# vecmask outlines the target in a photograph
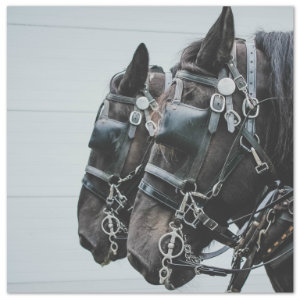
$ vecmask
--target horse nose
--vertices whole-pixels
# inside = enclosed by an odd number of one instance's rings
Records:
[[[88,239],[89,238],[81,233],[79,233],[79,237],[80,245],[86,249],[92,252],[93,252],[93,250],[97,247],[95,246],[97,245],[93,244],[93,241]]]
[[[148,265],[142,257],[133,253],[132,251],[128,250],[127,257],[130,263],[138,272],[142,274],[147,282],[154,285],[158,285],[160,284],[159,281],[158,271],[156,272],[151,272]]]

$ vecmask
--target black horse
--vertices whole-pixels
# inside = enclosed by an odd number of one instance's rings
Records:
[[[89,169],[84,178],[78,204],[78,221],[79,225],[78,232],[80,239],[80,244],[85,248],[91,252],[96,262],[102,265],[108,264],[112,260],[116,260],[125,257],[127,253],[126,240],[126,228],[129,222],[130,208],[134,201],[138,185],[142,175],[142,170],[135,172],[137,167],[149,157],[147,150],[151,142],[149,137],[149,133],[144,125],[146,121],[144,114],[141,120],[137,120],[142,123],[136,126],[134,137],[129,141],[129,146],[128,153],[123,157],[125,161],[121,171],[119,180],[123,180],[121,184],[115,186],[122,195],[123,199],[127,199],[126,208],[120,210],[118,217],[122,222],[125,227],[116,235],[112,237],[112,241],[109,240],[110,236],[104,232],[102,222],[108,216],[105,212],[107,208],[107,199],[113,182],[106,182],[99,177],[100,170],[106,170],[111,171],[110,169],[124,152],[124,145],[118,139],[118,130],[115,137],[112,132],[105,132],[105,127],[100,124],[99,131],[95,133],[96,137],[104,136],[114,145],[119,144],[118,149],[108,149],[109,145],[99,145],[101,150],[93,145],[101,142],[98,140],[89,143],[92,148],[88,162]],[[109,104],[108,119],[112,120],[113,124],[128,124],[133,108],[136,104],[136,99],[141,95],[147,81],[148,97],[152,99],[158,98],[165,89],[165,74],[162,68],[158,66],[151,66],[149,69],[149,57],[147,47],[142,42],[136,50],[132,60],[125,72],[121,72],[117,74],[111,79],[110,86],[110,94],[106,97]],[[95,123],[99,124],[104,109],[102,105],[98,112]],[[113,242],[118,249],[114,254],[111,247]],[[113,215],[114,222],[119,222]],[[110,219],[106,219],[108,227]],[[118,225],[116,223],[112,223],[113,227]],[[117,153],[111,153],[115,150]],[[124,180],[124,176],[128,180]]]
[[[238,71],[246,78],[247,74],[247,52],[244,40],[235,39],[233,15],[230,8],[224,7],[221,14],[204,39],[194,42],[183,51],[178,68],[178,80],[162,97],[162,116],[157,142],[152,149],[150,159],[136,198],[130,222],[127,247],[129,260],[133,267],[141,273],[149,283],[160,284],[161,277],[168,278],[162,281],[168,289],[173,289],[183,285],[195,276],[194,269],[171,266],[162,269],[162,251],[181,251],[173,240],[166,244],[160,238],[172,230],[174,239],[179,238],[177,233],[181,230],[183,242],[190,244],[193,255],[198,256],[216,237],[211,229],[215,226],[212,220],[225,227],[229,219],[237,219],[252,212],[257,205],[256,199],[276,171],[278,179],[286,185],[293,186],[293,33],[273,32],[259,32],[255,35],[256,55],[256,96],[258,100],[246,102],[243,87],[242,77],[238,76],[235,82],[240,84],[232,95],[232,106],[235,113],[229,113],[224,117],[221,96],[211,96],[218,91],[214,83],[218,81],[222,69]],[[178,217],[184,201],[197,199],[198,203],[193,203],[189,206],[199,210],[201,202],[205,202],[202,215],[210,216],[209,223],[213,225],[210,229],[201,223],[196,229],[183,223],[182,230],[174,224],[174,206]],[[267,272],[276,291],[293,291],[293,255],[288,260],[274,269],[267,267]],[[241,137],[241,146],[238,139],[242,129],[238,130],[239,116],[243,119],[247,105],[258,114],[255,120],[255,134],[247,139]],[[196,165],[190,163],[195,161],[195,149],[204,148],[201,158]],[[219,89],[225,88],[225,94],[232,89],[232,81],[228,80],[226,84]],[[236,42],[236,69],[232,63],[233,47]],[[195,181],[183,181],[193,172],[197,174]],[[241,228],[246,219],[241,219],[235,223]],[[223,174],[224,166],[228,176],[216,181]],[[254,167],[267,167],[260,173]],[[230,162],[228,156],[235,153],[235,158]],[[185,132],[178,124],[183,124],[188,128]],[[240,128],[244,128],[245,121],[240,124]],[[198,131],[188,129],[198,127]],[[184,253],[179,258],[184,259]],[[179,112],[186,110],[186,114]],[[228,122],[232,116],[232,123]]]

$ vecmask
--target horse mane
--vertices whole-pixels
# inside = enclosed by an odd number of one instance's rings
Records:
[[[269,93],[277,99],[272,103],[273,107],[272,112],[274,115],[275,124],[272,124],[271,129],[272,133],[267,136],[271,137],[267,143],[268,152],[271,153],[271,159],[275,162],[278,169],[283,175],[283,179],[291,180],[293,176],[293,32],[265,32],[261,31],[256,33],[255,40],[257,48],[261,50],[266,55],[269,60],[271,69],[271,82]],[[274,142],[270,141],[271,138]]]

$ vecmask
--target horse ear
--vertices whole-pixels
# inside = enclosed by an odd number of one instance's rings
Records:
[[[143,88],[147,77],[149,64],[149,56],[148,51],[144,43],[141,43],[137,48],[134,54],[131,62],[128,66],[125,73],[123,78],[120,83],[118,90],[119,93],[126,96],[135,96],[139,90]]]
[[[196,62],[197,66],[202,68],[213,73],[217,73],[222,67],[229,59],[234,41],[234,23],[232,11],[230,7],[223,7],[221,14],[217,20],[211,28],[202,42],[200,49],[197,55]]]

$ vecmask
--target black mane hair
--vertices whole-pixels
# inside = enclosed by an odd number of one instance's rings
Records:
[[[268,136],[271,136],[273,141],[267,141],[269,151],[271,151],[271,157],[278,167],[279,171],[283,174],[282,178],[292,184],[293,172],[293,32],[271,32],[267,33],[261,31],[256,33],[255,40],[257,48],[264,52],[270,62],[271,70],[271,79],[270,94],[277,98],[273,103],[273,110],[274,118],[276,121],[271,130],[274,131]]]

